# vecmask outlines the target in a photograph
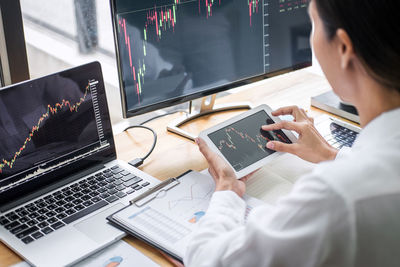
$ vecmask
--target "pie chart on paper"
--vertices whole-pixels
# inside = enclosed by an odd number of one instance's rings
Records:
[[[116,267],[120,265],[120,264],[123,260],[123,258],[119,256],[115,256],[117,257],[113,257],[108,260],[104,265],[104,267]]]
[[[202,217],[206,214],[205,213],[204,211],[200,211],[193,214],[195,215],[188,221],[191,223],[197,223],[200,219]]]

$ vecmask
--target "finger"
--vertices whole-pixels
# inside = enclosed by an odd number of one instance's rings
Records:
[[[244,183],[248,181],[251,177],[250,175],[247,175],[239,179],[240,181],[244,182]]]
[[[302,108],[299,108],[300,113],[306,118],[308,118],[306,111]]]
[[[197,137],[196,142],[199,146],[200,152],[203,154],[207,161],[209,166],[209,171],[212,176],[213,176],[214,180],[217,180],[223,174],[227,172],[232,172],[232,169],[223,158],[218,155],[209,148],[204,140],[198,138]]]
[[[249,174],[239,179],[240,181],[245,182],[249,180],[252,176],[253,175]]]
[[[270,113],[274,116],[287,115],[294,115],[294,114],[299,108],[296,106],[286,106],[288,107],[283,107],[276,110]]]
[[[256,172],[260,170],[261,169],[258,169],[245,176],[240,179],[241,181],[245,182],[249,180]]]
[[[262,168],[259,168],[249,174],[244,177],[249,178],[251,177]]]
[[[213,167],[211,166],[210,165],[208,171],[215,181],[216,181],[217,175]]]
[[[297,144],[288,144],[277,141],[271,141],[267,143],[266,147],[271,150],[273,150],[279,152],[285,152],[293,154],[296,154],[297,150]]]
[[[262,130],[266,131],[279,130],[283,129],[296,131],[296,132],[300,133],[301,131],[301,127],[299,123],[288,121],[282,121],[274,124],[266,125],[262,126]]]
[[[197,137],[196,142],[198,145],[200,151],[204,156],[208,162],[212,162],[215,156],[215,153],[209,148],[207,144],[203,139]]]
[[[302,107],[301,109],[299,109],[301,113],[304,117],[305,118],[309,120],[311,119],[308,115],[306,109],[305,111]]]
[[[304,120],[306,120],[312,123],[313,125],[314,123],[314,119],[311,117],[309,117],[307,111],[303,109],[300,109],[300,111],[304,118]]]

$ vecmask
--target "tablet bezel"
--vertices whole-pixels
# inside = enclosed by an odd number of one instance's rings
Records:
[[[211,149],[224,159],[228,164],[234,172],[237,178],[239,179],[264,166],[283,153],[281,152],[276,152],[263,158],[259,160],[239,171],[236,171],[230,163],[224,156],[213,142],[208,136],[209,134],[231,125],[238,121],[242,120],[256,113],[261,111],[265,111],[270,118],[276,123],[280,122],[282,120],[278,117],[271,115],[272,109],[268,106],[264,104],[241,114],[221,123],[203,131],[198,136],[203,139]],[[287,136],[292,143],[296,143],[297,139],[294,134],[290,131],[282,129],[283,133]]]

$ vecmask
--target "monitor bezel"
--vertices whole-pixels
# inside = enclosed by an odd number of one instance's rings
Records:
[[[118,29],[118,26],[115,2],[119,0],[110,0],[111,13],[115,47],[117,64],[119,84],[120,93],[123,119],[125,119],[144,114],[161,109],[173,106],[204,97],[222,92],[259,81],[290,72],[312,66],[312,58],[308,61],[286,68],[281,69],[271,72],[253,76],[232,82],[226,85],[219,86],[193,93],[186,95],[163,100],[153,104],[138,107],[134,109],[128,110],[127,103],[127,98],[123,82],[122,63],[120,57]]]

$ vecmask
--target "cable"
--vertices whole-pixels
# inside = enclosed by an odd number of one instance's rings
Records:
[[[145,159],[146,160],[148,158],[153,151],[156,145],[157,141],[157,136],[156,132],[152,129],[146,126],[140,125],[132,125],[134,126],[130,126],[123,130],[126,131],[133,128],[142,128],[150,131],[153,133],[154,139],[153,144],[149,152],[142,158],[137,158],[127,163],[135,167],[138,167],[142,165]]]
[[[188,113],[184,110],[175,110],[175,111],[160,115],[153,117],[143,122],[139,125],[136,125],[130,126],[124,129],[123,132],[133,128],[140,128],[148,130],[152,132],[154,137],[153,145],[152,146],[149,152],[142,158],[137,158],[133,160],[128,162],[131,165],[135,167],[137,167],[141,166],[144,162],[150,155],[153,151],[156,145],[157,141],[157,135],[155,131],[151,128],[143,125],[144,124],[158,118],[173,114],[179,112],[184,112]]]

